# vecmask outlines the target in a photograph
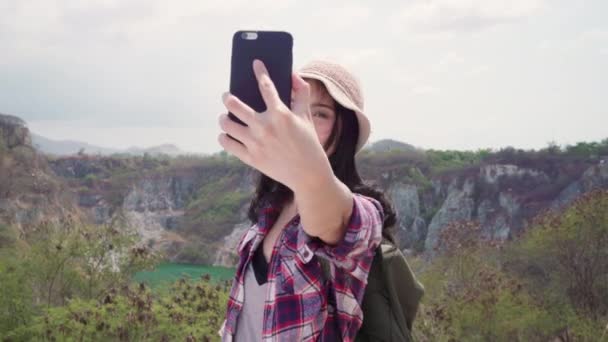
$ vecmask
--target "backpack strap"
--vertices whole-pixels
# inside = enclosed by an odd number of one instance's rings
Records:
[[[393,313],[397,320],[400,330],[408,335],[411,342],[416,340],[411,334],[414,320],[421,300],[425,291],[424,286],[418,280],[402,252],[393,244],[383,245],[383,255],[386,260],[382,264],[382,271],[384,279],[385,288],[390,299],[389,304]]]
[[[363,310],[371,314],[372,323],[366,329],[364,317],[364,325],[357,335],[355,342],[366,342],[374,340],[382,336],[390,340],[409,341],[417,341],[411,333],[413,320],[421,297],[424,292],[424,287],[418,282],[401,251],[390,240],[384,239],[377,248],[370,270],[368,286],[364,297]],[[331,275],[330,261],[319,256],[319,260],[325,279],[330,279]],[[375,316],[382,316],[384,321],[379,322]],[[384,326],[383,330],[378,330],[378,326]],[[373,285],[373,289],[369,288],[370,284]]]

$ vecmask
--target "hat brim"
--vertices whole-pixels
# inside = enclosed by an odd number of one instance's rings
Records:
[[[303,78],[308,78],[317,80],[323,83],[332,98],[341,105],[348,109],[352,110],[355,113],[358,120],[359,128],[359,134],[356,148],[356,152],[360,151],[368,140],[370,133],[370,122],[364,113],[348,96],[344,90],[329,78],[322,74],[310,72],[299,72],[298,74]]]

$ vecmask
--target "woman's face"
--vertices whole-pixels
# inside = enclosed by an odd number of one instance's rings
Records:
[[[335,105],[334,101],[320,81],[309,79],[305,80],[309,83],[311,88],[310,105],[311,112],[317,135],[322,146],[325,146],[331,135],[333,125],[338,122],[336,119]],[[334,152],[336,143],[335,142],[325,151],[328,156]]]

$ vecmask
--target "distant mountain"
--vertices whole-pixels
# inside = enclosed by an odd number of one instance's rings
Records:
[[[119,149],[96,146],[85,142],[70,140],[53,140],[31,132],[32,144],[38,151],[47,154],[60,155],[70,155],[77,154],[82,148],[86,154],[92,154],[109,155],[117,153],[121,154],[142,155],[147,152],[152,155],[165,154],[173,156],[188,153],[181,150],[176,146],[172,144],[166,144],[145,148],[133,146],[126,149]]]
[[[142,148],[133,146],[124,151],[125,153],[134,154],[141,154],[148,153],[153,155],[156,154],[160,154],[175,155],[184,154],[184,151],[182,151],[176,146],[172,144],[164,144],[156,146],[147,148]]]
[[[370,145],[366,149],[373,152],[379,152],[400,151],[413,151],[418,149],[413,145],[394,140],[390,139],[383,139],[375,142]]]
[[[32,140],[32,145],[39,151],[46,154],[61,155],[70,155],[78,153],[82,148],[88,154],[98,154],[107,155],[120,152],[118,149],[106,148],[92,145],[84,142],[71,140],[53,140],[39,135],[32,132],[31,134]]]

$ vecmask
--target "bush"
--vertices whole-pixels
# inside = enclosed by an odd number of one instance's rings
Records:
[[[189,242],[182,247],[179,253],[176,258],[181,262],[195,264],[200,264],[209,265],[213,263],[215,256],[211,254],[208,247],[202,242]]]
[[[548,212],[538,217],[532,226],[510,250],[511,267],[521,274],[526,275],[535,286],[546,298],[558,303],[565,300],[582,315],[597,319],[608,316],[608,264],[608,190],[596,190],[581,196],[562,212]]]
[[[10,248],[14,247],[15,243],[17,240],[16,234],[14,230],[10,226],[0,223],[0,251],[4,248]]]
[[[492,152],[487,149],[481,149],[475,152],[473,151],[450,151],[428,150],[426,151],[431,167],[433,173],[436,174],[468,167],[478,164]]]
[[[431,264],[417,272],[427,291],[412,330],[419,341],[548,341],[558,336],[578,341],[597,341],[608,321],[606,302],[608,298],[608,247],[608,190],[599,190],[584,195],[562,213],[549,213],[539,217],[518,242],[496,242],[481,239],[481,227],[475,222],[462,222],[454,223],[443,229],[439,237],[437,253]]]
[[[421,274],[421,280],[424,284],[427,292],[413,329],[415,335],[419,341],[546,341],[562,326],[562,322],[556,320],[544,309],[533,300],[517,280],[484,260],[485,252],[464,249],[460,257],[454,258],[443,256],[436,260],[431,267]]]
[[[0,129],[0,157],[7,153],[8,148],[7,148],[5,140],[2,129]]]
[[[87,187],[92,188],[96,185],[98,179],[96,174],[87,174],[84,179],[84,182]]]
[[[31,274],[27,268],[22,267],[22,263],[20,259],[16,257],[13,250],[5,247],[0,249],[0,340],[2,340],[3,333],[28,326],[33,320],[36,310],[33,305],[33,292],[29,285],[29,281]]]
[[[191,340],[204,341],[219,340],[218,331],[223,321],[228,295],[227,285],[213,285],[206,276],[196,282],[187,281],[183,278],[172,284],[169,288],[152,291],[142,283],[136,286],[130,285],[118,287],[110,287],[101,300],[84,300],[77,297],[64,306],[48,308],[29,326],[23,327],[7,335],[5,338],[42,340],[131,341],[186,341]]]

